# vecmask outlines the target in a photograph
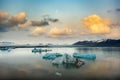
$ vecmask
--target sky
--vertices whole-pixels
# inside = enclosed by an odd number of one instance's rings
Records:
[[[120,39],[120,17],[119,19],[120,13],[120,0],[0,0],[0,41],[8,42],[12,42],[24,44],[31,43],[29,44],[37,43],[41,43],[45,44],[49,43],[56,44],[71,44],[78,41],[88,40],[92,40],[113,39]]]

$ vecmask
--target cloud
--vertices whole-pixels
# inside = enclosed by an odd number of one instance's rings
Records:
[[[83,23],[85,27],[87,27],[90,31],[90,33],[97,34],[103,34],[111,32],[110,31],[110,27],[109,26],[111,23],[112,22],[108,19],[104,19],[101,17],[97,15],[91,15],[87,17],[82,20]]]
[[[54,23],[59,21],[60,20],[48,17],[44,17],[41,21],[30,21],[32,22],[32,26],[48,26],[49,24],[49,22],[53,22]]]
[[[0,32],[6,32],[6,29],[0,26]]]
[[[48,21],[30,21],[32,22],[32,26],[45,26],[49,25]]]
[[[73,31],[71,26],[67,26],[69,27],[61,28],[56,28],[58,27],[51,28],[48,34],[50,37],[56,37],[68,35],[71,35]]]
[[[119,12],[120,12],[120,8],[117,8],[116,11]]]
[[[105,35],[105,37],[110,38],[120,39],[120,24],[119,23],[116,23],[112,24],[112,27],[110,33]]]
[[[27,28],[32,25],[32,22],[30,21],[26,21],[26,22],[22,24],[18,24],[18,27],[21,28]]]
[[[47,20],[53,22],[58,22],[60,20],[56,19],[50,18]]]
[[[44,33],[45,32],[45,28],[41,27],[35,27],[32,31],[31,35],[34,36],[38,36]]]
[[[4,23],[4,20],[1,24],[0,22],[0,32],[6,32],[10,30],[12,27],[13,29],[13,25],[9,23],[6,21]]]
[[[17,28],[15,29],[19,28],[18,29],[20,28],[25,29],[29,29],[30,25],[31,27],[34,26],[32,27],[40,26],[38,27],[48,26],[49,24],[49,22],[57,22],[58,20],[59,19],[50,18],[52,17],[46,18],[41,19],[43,20],[37,21],[33,21],[26,19],[27,15],[25,12],[21,12],[17,14],[15,14],[10,17],[9,16],[7,12],[0,11],[0,32],[6,32],[12,29],[13,28]]]
[[[49,21],[54,22],[58,22],[60,20],[56,19],[49,19]]]
[[[116,22],[115,24],[115,22],[110,25],[115,26],[120,26],[120,22]]]
[[[120,12],[120,8],[117,8],[112,10],[107,10],[107,13],[112,13],[116,14],[117,11],[119,13]]]
[[[21,13],[13,15],[9,20],[10,23],[15,25],[22,24],[26,21],[26,13],[25,12],[21,12]]]
[[[1,23],[8,18],[9,14],[8,16],[8,13],[1,11],[0,12],[0,23]]]
[[[10,18],[10,19],[8,18],[9,15],[8,14],[7,12],[0,11],[0,28],[1,29],[0,32],[6,32],[12,29],[12,28],[14,28],[19,22],[18,22],[18,19],[21,19],[21,22],[24,16],[24,14],[23,13],[19,14],[20,17],[18,17],[18,15],[14,15],[14,16],[12,16],[12,18]],[[17,24],[13,23],[10,22],[10,21],[15,21],[15,19]],[[17,17],[18,17],[18,18]],[[15,18],[16,18],[16,19]],[[19,21],[20,21],[20,20]],[[18,23],[17,22],[18,22]]]
[[[4,26],[4,24],[0,24],[0,32],[6,32],[7,31],[7,27]]]
[[[42,19],[44,20],[36,21],[30,21],[26,19],[26,15],[27,16],[25,12],[21,12],[21,13],[16,14],[12,16],[9,20],[9,24],[10,23],[17,26],[18,25],[20,27],[26,27],[30,25],[35,26],[45,26],[49,25],[50,20],[52,22],[57,22],[58,20],[59,19],[47,18]]]
[[[58,22],[60,20],[56,18],[51,18],[50,15],[46,14],[44,15],[43,16],[44,20],[50,22],[48,21],[53,22]]]

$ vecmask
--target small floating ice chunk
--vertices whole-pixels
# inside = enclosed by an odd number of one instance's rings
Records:
[[[61,77],[62,75],[60,72],[56,72],[55,75]]]

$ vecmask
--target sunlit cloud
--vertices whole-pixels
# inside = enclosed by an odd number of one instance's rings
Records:
[[[73,31],[71,26],[70,26],[63,28],[59,28],[55,27],[51,28],[48,34],[50,37],[55,37],[63,36],[67,35],[65,36],[70,35],[74,32]]]
[[[26,13],[25,12],[21,12],[21,13],[13,15],[10,19],[9,22],[13,24],[17,24],[15,25],[23,23],[26,21]]]
[[[30,21],[26,21],[26,22],[22,24],[18,24],[18,27],[23,28],[27,28],[31,26],[32,24],[32,22]]]
[[[1,11],[0,12],[0,23],[7,19],[9,15],[8,14],[8,13]]]
[[[35,27],[32,31],[31,35],[34,36],[38,36],[44,33],[45,33],[45,28],[41,27]]]
[[[111,22],[109,19],[105,19],[97,15],[93,15],[89,16],[83,19],[82,21],[84,25],[85,26],[89,29],[91,33],[96,34],[101,34],[110,33],[110,26],[108,26],[112,23]]]
[[[16,27],[17,29],[18,25],[23,26],[21,25],[19,24],[24,24],[26,21],[26,13],[24,12],[22,12],[18,14],[16,14],[9,18],[7,17],[9,16],[7,12],[0,12],[0,30],[1,28],[0,32],[7,32],[11,30]]]
[[[114,28],[110,30],[112,31],[110,33],[105,35],[106,38],[110,38],[115,39],[113,38],[118,39],[120,38],[120,28]]]

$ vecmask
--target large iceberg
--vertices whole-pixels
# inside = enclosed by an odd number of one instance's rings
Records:
[[[92,59],[92,60],[96,59],[96,55],[92,53],[88,53],[84,54],[75,53],[74,52],[73,57],[77,58],[88,59]]]

